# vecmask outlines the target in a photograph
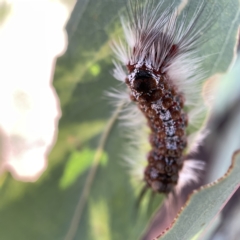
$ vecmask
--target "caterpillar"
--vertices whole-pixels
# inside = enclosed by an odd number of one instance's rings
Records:
[[[198,171],[203,169],[203,162],[194,160],[186,160],[186,150],[188,139],[186,130],[188,125],[189,118],[186,109],[191,109],[195,112],[202,109],[202,105],[198,105],[199,91],[199,84],[203,78],[203,72],[201,68],[201,61],[204,59],[197,57],[198,48],[205,42],[204,33],[212,26],[211,10],[204,23],[199,21],[207,4],[204,0],[198,5],[189,22],[188,17],[188,11],[179,14],[179,10],[173,3],[164,8],[166,1],[162,0],[159,3],[153,0],[147,1],[132,0],[129,4],[127,18],[122,17],[122,26],[125,37],[124,41],[114,42],[113,50],[119,62],[115,62],[114,77],[127,85],[127,94],[119,96],[116,92],[111,95],[117,98],[121,98],[127,95],[130,115],[124,118],[129,122],[131,117],[141,121],[143,116],[150,130],[149,143],[151,148],[147,156],[145,169],[142,172],[146,188],[150,188],[155,192],[167,194],[181,188],[184,185],[192,181],[198,181]],[[134,131],[139,131],[137,122],[134,127]]]

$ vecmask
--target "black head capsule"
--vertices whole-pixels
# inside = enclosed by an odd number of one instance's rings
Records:
[[[146,70],[139,70],[136,74],[132,84],[132,89],[139,93],[149,93],[157,87],[156,81],[152,76],[150,72]]]

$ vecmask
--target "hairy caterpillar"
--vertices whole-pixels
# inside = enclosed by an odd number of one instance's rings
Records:
[[[117,57],[126,68],[125,71],[120,63],[115,63],[114,75],[116,79],[126,83],[131,101],[133,101],[138,108],[138,112],[130,106],[129,115],[124,119],[134,118],[141,119],[140,112],[144,117],[151,131],[149,139],[151,149],[147,157],[147,165],[143,171],[146,187],[152,188],[154,192],[167,193],[173,192],[175,188],[180,188],[187,183],[198,179],[197,171],[203,169],[203,162],[194,160],[183,160],[186,158],[184,152],[187,146],[187,137],[186,130],[188,123],[188,116],[185,108],[192,108],[194,111],[202,109],[198,102],[199,94],[199,84],[203,77],[200,65],[202,58],[197,58],[198,47],[205,41],[203,37],[203,32],[207,30],[213,22],[210,16],[212,11],[210,11],[204,23],[199,24],[199,20],[206,6],[206,2],[202,1],[197,7],[192,16],[191,20],[187,22],[187,13],[179,14],[178,10],[172,3],[165,8],[163,6],[167,2],[162,0],[158,4],[155,0],[145,1],[130,1],[127,20],[122,18],[122,26],[125,34],[126,44],[121,42],[114,45],[114,51]],[[139,123],[135,123],[134,129],[138,128]],[[113,96],[119,98],[118,94],[113,94]]]

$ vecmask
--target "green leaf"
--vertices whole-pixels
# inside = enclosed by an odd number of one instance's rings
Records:
[[[216,216],[226,203],[229,198],[238,188],[240,184],[240,177],[239,173],[240,169],[240,151],[234,155],[233,159],[232,164],[227,173],[216,183],[205,186],[201,189],[193,194],[186,204],[184,210],[180,214],[173,224],[173,226],[167,233],[158,239],[164,240],[168,240],[175,239],[177,235],[182,239],[191,240],[195,235],[195,234],[201,231],[206,227],[208,227],[212,220]]]
[[[76,151],[72,152],[67,162],[63,175],[60,180],[60,187],[64,189],[68,187],[74,183],[80,175],[84,172],[91,166],[93,162],[94,156],[97,153],[91,149],[85,148],[81,151]],[[100,160],[99,161],[102,165],[106,165],[108,159],[106,153],[103,153]]]

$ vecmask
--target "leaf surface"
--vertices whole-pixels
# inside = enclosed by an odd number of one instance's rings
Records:
[[[219,179],[217,183],[213,183],[202,187],[200,190],[195,192],[188,201],[184,207],[184,209],[179,215],[173,224],[174,227],[167,231],[166,234],[158,239],[164,240],[177,239],[179,238],[189,240],[193,238],[195,234],[201,231],[206,227],[208,227],[211,222],[238,188],[240,184],[240,177],[239,173],[240,169],[240,152],[237,152],[233,158],[232,164],[225,176]]]

